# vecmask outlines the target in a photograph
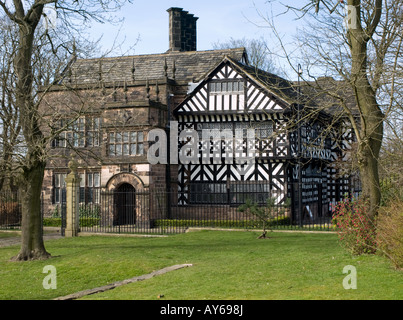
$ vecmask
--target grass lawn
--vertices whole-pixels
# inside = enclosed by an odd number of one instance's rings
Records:
[[[97,236],[69,238],[48,241],[44,244],[53,257],[47,261],[10,262],[9,258],[17,254],[19,246],[0,248],[0,274],[1,280],[0,299],[50,299],[83,290],[101,286],[117,281],[149,273],[155,270],[176,264],[191,263],[192,267],[178,270],[143,281],[127,285],[95,295],[87,296],[86,299],[156,299],[160,293],[165,296],[161,299],[176,300],[190,300],[215,299],[219,300],[272,299],[403,299],[403,272],[393,270],[388,260],[377,255],[354,257],[347,253],[338,244],[335,234],[270,233],[271,239],[257,239],[258,233],[252,232],[200,231],[158,238],[110,237]],[[57,289],[43,289],[42,282],[47,274],[41,273],[45,265],[53,265],[57,272]],[[347,265],[353,265],[357,271],[357,289],[343,289],[343,279],[348,275],[343,273],[343,268]]]

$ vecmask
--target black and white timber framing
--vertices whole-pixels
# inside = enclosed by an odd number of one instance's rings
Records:
[[[345,155],[353,139],[350,129],[337,132],[327,130],[332,119],[330,115],[318,114],[315,119],[300,121],[301,143],[300,157],[298,151],[298,126],[296,122],[295,100],[296,92],[290,83],[273,75],[265,73],[266,78],[258,76],[252,68],[226,57],[201,81],[181,104],[174,110],[174,114],[179,123],[179,131],[190,129],[196,130],[200,136],[197,160],[185,164],[180,162],[178,170],[178,205],[200,204],[208,202],[208,196],[196,198],[195,194],[229,194],[229,196],[215,197],[213,203],[237,204],[235,197],[231,194],[231,190],[241,190],[244,184],[255,185],[256,190],[275,198],[276,204],[284,204],[289,197],[295,211],[299,211],[297,207],[299,195],[302,195],[303,213],[311,215],[315,212],[316,216],[328,215],[330,203],[340,200],[344,193],[350,191],[350,181],[348,177],[337,177],[338,170],[332,163]],[[221,158],[217,161],[212,151],[228,148],[224,137],[218,135],[220,131],[229,130],[234,138],[236,129],[246,129],[253,128],[255,135],[254,146],[256,157],[252,163],[238,164],[236,152],[232,153],[233,159]],[[205,128],[217,133],[207,139],[201,139],[201,132]],[[179,141],[180,148],[186,145],[187,141]],[[300,171],[302,186],[297,185]],[[206,159],[205,151],[209,149],[210,158]],[[241,149],[246,150],[246,138]]]

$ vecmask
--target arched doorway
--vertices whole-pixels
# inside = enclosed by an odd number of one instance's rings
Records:
[[[114,190],[114,202],[115,210],[114,221],[114,225],[134,225],[136,222],[136,205],[135,190],[132,184],[124,183]]]

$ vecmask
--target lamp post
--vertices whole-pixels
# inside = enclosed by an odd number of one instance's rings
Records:
[[[166,126],[166,131],[168,139],[167,140],[167,153],[166,176],[166,180],[167,202],[167,218],[170,219],[171,217],[171,195],[172,197],[171,190],[171,136],[171,104],[174,96],[175,95],[171,93],[167,93],[167,110],[168,114]],[[173,142],[177,144],[177,140],[173,140],[175,141]]]
[[[297,114],[298,136],[298,145],[297,154],[298,176],[298,199],[299,219],[299,223],[302,228],[302,211],[303,213],[302,206],[302,163],[301,159],[302,155],[301,136],[301,125],[300,102],[300,97],[301,93],[300,80],[301,77],[303,72],[302,68],[300,64],[298,64],[298,85],[297,108]]]

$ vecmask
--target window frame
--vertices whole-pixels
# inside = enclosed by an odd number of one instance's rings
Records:
[[[76,148],[99,147],[101,142],[101,131],[102,119],[98,116],[83,116],[74,120],[68,119],[60,119],[58,126],[60,128],[66,128],[59,135],[52,140],[52,148],[64,148],[71,147]]]
[[[251,181],[249,182],[239,181],[227,183],[227,181],[213,182],[206,182],[192,181],[189,186],[189,205],[199,205],[201,204],[238,206],[244,203],[248,198],[255,202],[260,206],[266,206],[267,200],[270,196],[276,196],[277,193],[273,187],[273,185],[266,181]]]
[[[210,94],[239,94],[244,93],[245,87],[245,81],[242,79],[234,79],[236,80],[230,79],[232,80],[216,80],[209,82],[209,90]]]
[[[52,188],[53,198],[52,204],[58,204],[65,203],[66,201],[66,184],[65,180],[67,176],[67,173],[61,172],[54,172],[53,175],[52,181],[52,185],[53,189]]]
[[[108,132],[107,139],[107,155],[110,157],[125,157],[144,156],[144,131],[139,131],[131,130],[129,131],[112,131]],[[135,150],[132,149],[135,148]]]
[[[189,189],[190,194],[189,198],[190,204],[228,204],[228,193],[227,186],[226,182],[191,182]]]
[[[84,172],[79,174],[81,180],[80,182],[79,199],[79,203],[83,203],[88,204],[88,203],[99,204],[100,202],[101,180],[101,173],[94,171],[92,172]]]

